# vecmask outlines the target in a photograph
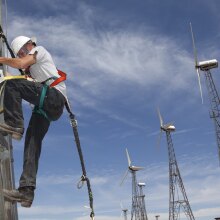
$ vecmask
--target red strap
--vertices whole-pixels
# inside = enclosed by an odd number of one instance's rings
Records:
[[[50,83],[50,87],[51,87],[55,86],[61,82],[66,80],[66,73],[65,73],[60,70],[58,70],[58,74],[61,76],[57,79],[51,84]]]

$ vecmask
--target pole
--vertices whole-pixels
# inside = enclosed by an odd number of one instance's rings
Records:
[[[8,190],[15,188],[14,178],[13,157],[13,149],[12,144],[11,135],[4,134],[0,131],[0,220],[18,220],[17,206],[16,203],[12,203],[5,200],[2,194],[2,189],[10,189]],[[4,40],[1,36],[0,41],[0,56],[5,56],[4,44]],[[0,0],[0,25],[3,26],[2,21],[3,16],[2,15],[3,9],[2,0]],[[6,69],[4,65],[0,65],[0,74],[6,75],[5,74]],[[4,111],[0,112],[0,123],[4,123],[4,117],[3,112]],[[1,102],[2,101],[2,97],[0,97]],[[1,83],[0,86],[1,88]]]

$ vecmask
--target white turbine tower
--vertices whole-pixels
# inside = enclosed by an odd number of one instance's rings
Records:
[[[218,61],[215,59],[203,61],[198,61],[197,52],[195,45],[195,41],[194,37],[191,23],[190,22],[190,27],[191,31],[192,39],[194,53],[195,65],[196,70],[198,75],[200,91],[202,100],[203,103],[202,88],[201,90],[200,75],[200,70],[204,72],[206,84],[208,91],[209,98],[210,104],[210,117],[213,119],[215,128],[216,137],[217,141],[218,151],[219,163],[220,161],[220,100],[212,75],[210,71],[210,69],[217,68],[218,66]]]
[[[124,216],[124,220],[127,220],[127,215],[128,209],[124,208],[121,202],[120,204],[121,208],[123,216]]]
[[[121,186],[128,174],[128,172],[130,172],[132,176],[132,201],[131,216],[131,220],[140,220],[141,218],[141,205],[139,201],[139,194],[137,182],[136,177],[136,172],[143,169],[143,167],[140,167],[132,165],[132,163],[127,149],[126,147],[126,152],[128,163],[128,169],[127,169],[125,174],[120,184]]]
[[[156,220],[159,220],[160,215],[157,215],[155,216]]]
[[[169,167],[169,220],[178,220],[180,216],[180,208],[182,208],[182,210],[185,214],[188,220],[195,220],[189,203],[183,183],[178,166],[172,141],[171,134],[171,132],[175,132],[175,128],[173,124],[171,123],[164,124],[159,109],[158,110],[158,114],[160,122],[160,127],[161,133],[164,132],[166,133],[167,143],[168,147]]]
[[[144,183],[138,183],[140,195],[140,200],[141,212],[141,216],[140,220],[148,220],[146,208],[145,203],[145,196],[143,190],[143,188],[147,185]]]

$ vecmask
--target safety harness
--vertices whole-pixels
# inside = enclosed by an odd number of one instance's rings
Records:
[[[40,97],[40,100],[39,105],[34,107],[33,112],[41,115],[45,117],[49,122],[52,121],[45,111],[44,112],[43,105],[44,101],[48,88],[51,88],[66,80],[66,73],[65,73],[60,70],[58,70],[58,74],[61,76],[59,78],[55,77],[51,77],[46,80],[47,81],[42,82],[43,86]],[[55,81],[49,85],[47,84],[52,78]]]

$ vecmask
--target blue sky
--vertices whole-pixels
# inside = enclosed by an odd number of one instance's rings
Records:
[[[216,0],[187,0],[183,1],[169,0],[122,0],[118,1],[96,0],[52,0],[13,1],[7,0],[7,30],[9,42],[17,35],[36,36],[40,45],[45,46],[51,53],[57,66],[68,74],[67,86],[69,98],[78,120],[78,127],[88,175],[91,181],[94,198],[94,206],[97,220],[121,220],[120,202],[131,211],[131,178],[127,178],[122,187],[118,186],[127,167],[125,148],[128,148],[133,164],[146,167],[137,174],[138,181],[145,182],[146,207],[149,219],[154,219],[159,214],[161,220],[168,219],[168,201],[169,197],[168,180],[168,156],[165,136],[162,137],[160,148],[156,146],[159,133],[159,121],[156,110],[159,106],[165,122],[173,122],[177,130],[172,136],[179,167],[189,201],[196,219],[204,220],[213,219],[220,215],[219,200],[220,171],[213,123],[209,117],[209,102],[203,74],[200,75],[204,96],[204,105],[201,102],[195,69],[189,23],[192,22],[199,59],[220,59],[219,47],[220,33],[220,2]],[[59,121],[52,123],[48,134],[44,140],[38,175],[36,195],[32,208],[28,209],[18,206],[20,220],[88,220],[89,210],[83,206],[88,205],[88,200],[86,187],[78,191],[76,184],[81,175],[81,167],[67,113],[65,112]],[[22,169],[23,141],[13,141],[14,150],[16,186]],[[218,89],[220,84],[219,69],[214,69],[212,73]],[[28,105],[24,103],[25,124],[27,125],[31,111]]]

